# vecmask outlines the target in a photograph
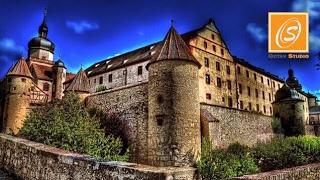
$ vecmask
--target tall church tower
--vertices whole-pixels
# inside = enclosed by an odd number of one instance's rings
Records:
[[[201,146],[200,121],[199,86],[198,72],[201,65],[194,57],[185,43],[172,25],[165,38],[152,59],[146,67],[149,71],[148,94],[148,164],[156,166],[193,166],[200,153]]]
[[[35,37],[30,40],[28,44],[28,59],[34,59],[39,60],[52,62],[53,60],[54,51],[55,47],[54,43],[49,40],[48,37],[47,15],[47,12],[45,9],[44,17],[42,23],[39,27],[38,32],[38,37]]]

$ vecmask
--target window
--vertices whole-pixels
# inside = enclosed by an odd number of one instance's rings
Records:
[[[280,89],[280,84],[278,84],[278,89]]]
[[[21,80],[22,82],[26,82],[26,79],[25,78],[21,78]]]
[[[220,71],[220,63],[218,62],[216,62],[216,70],[219,71]]]
[[[224,53],[224,49],[221,49],[221,54],[223,57]]]
[[[160,126],[164,125],[163,124],[163,116],[161,115],[157,115],[159,116],[156,116],[157,125]]]
[[[99,84],[103,84],[103,77],[102,75],[99,79]]]
[[[222,98],[222,102],[225,102],[225,98],[223,96]]]
[[[270,107],[270,114],[272,114],[272,107]]]
[[[221,88],[221,78],[217,77],[217,87]]]
[[[265,92],[263,90],[262,93],[263,99],[265,99]]]
[[[203,41],[205,42],[203,44],[205,49],[207,49],[207,42]]]
[[[249,77],[249,72],[250,71],[246,70],[246,75],[248,79]]]
[[[44,83],[43,86],[43,91],[49,91],[49,84],[48,83]]]
[[[249,101],[248,105],[250,112],[252,109],[252,105]]]
[[[206,99],[211,100],[211,94],[207,93],[206,95]]]
[[[251,96],[251,91],[250,87],[247,87],[248,96]]]
[[[232,107],[232,98],[230,97],[228,97],[228,106],[231,107]]]
[[[231,73],[230,68],[231,67],[227,65],[226,67],[226,71],[229,76]]]
[[[275,82],[273,80],[272,84],[273,82],[273,86],[275,89]]]
[[[291,109],[294,110],[295,110],[295,105],[293,105],[295,104],[291,105]]]
[[[269,92],[269,101],[271,101],[271,94]]]
[[[261,78],[261,83],[264,83],[264,80],[262,75]]]
[[[215,53],[216,51],[216,46],[214,45],[212,45],[212,49]]]
[[[205,77],[206,84],[210,84],[210,75],[206,74]]]
[[[94,79],[94,83],[96,83],[96,79]]]
[[[231,81],[229,80],[227,80],[227,87],[230,91],[231,89]]]
[[[256,98],[260,97],[259,96],[258,91],[258,89],[255,89]]]
[[[267,81],[268,86],[270,86],[270,80],[268,78]]]
[[[254,78],[255,82],[257,80],[257,76],[255,72],[254,74]]]
[[[204,61],[205,67],[209,67],[209,60],[206,56],[204,59]]]
[[[256,104],[256,111],[259,112],[259,104]]]
[[[239,83],[239,94],[242,94],[242,84]]]
[[[264,104],[263,109],[264,107],[264,113],[266,113],[266,106]]]
[[[126,75],[127,74],[127,70],[125,70],[127,69],[123,70],[123,75]]]
[[[215,40],[215,35],[213,34],[211,34],[211,39],[214,40]]]
[[[142,67],[143,66],[138,66],[138,75],[142,75],[143,70]]]
[[[243,109],[243,101],[240,101],[240,109]]]
[[[238,74],[241,74],[241,70],[239,66],[237,66],[237,70]]]
[[[108,79],[109,83],[113,82],[112,81],[112,74],[109,74]]]

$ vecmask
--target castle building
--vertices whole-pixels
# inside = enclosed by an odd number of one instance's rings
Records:
[[[62,60],[53,61],[55,44],[48,39],[48,28],[45,16],[38,30],[39,35],[31,40],[28,44],[28,56],[26,60],[22,58],[11,68],[6,76],[0,83],[0,110],[1,130],[7,133],[11,131],[15,134],[19,131],[28,112],[33,106],[56,99],[61,99],[68,92],[77,92],[88,107],[96,107],[121,113],[128,124],[130,156],[130,161],[157,166],[192,166],[199,157],[201,150],[201,138],[206,137],[210,138],[215,147],[226,147],[229,143],[239,142],[243,144],[252,145],[259,141],[266,141],[271,139],[273,135],[271,123],[274,116],[290,121],[298,119],[307,126],[308,134],[319,134],[319,109],[314,95],[304,92],[292,69],[288,73],[288,79],[284,81],[278,77],[235,56],[231,53],[220,32],[212,19],[201,27],[180,35],[172,25],[162,41],[95,63],[85,70],[81,69],[77,74],[67,73],[66,68]]]
[[[282,79],[260,68],[253,66],[244,60],[232,55],[227,46],[220,32],[211,18],[203,27],[194,30],[181,35],[184,41],[187,45],[191,53],[201,65],[199,72],[199,99],[200,103],[204,103],[257,112],[269,116],[273,115],[271,103],[274,101],[276,91],[285,83]],[[149,81],[149,76],[146,67],[154,55],[158,46],[162,42],[158,42],[144,47],[115,57],[98,62],[89,67],[86,71],[89,78],[90,92],[93,93],[102,86],[107,89],[118,88],[132,84],[136,84]]]
[[[28,44],[28,56],[26,60],[20,58],[16,64],[10,69],[4,79],[1,80],[0,85],[2,88],[0,89],[2,96],[0,98],[0,117],[2,130],[7,133],[11,132],[17,134],[22,125],[27,113],[32,107],[42,103],[51,101],[54,99],[61,99],[64,95],[64,83],[65,81],[74,77],[74,75],[66,72],[66,68],[61,60],[54,61],[53,58],[55,46],[54,43],[49,40],[48,35],[48,28],[46,20],[46,13],[38,31],[38,36],[31,39]]]

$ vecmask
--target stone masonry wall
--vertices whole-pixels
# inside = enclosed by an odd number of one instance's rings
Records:
[[[290,168],[289,168],[267,172],[239,177],[232,179],[239,180],[288,180],[316,180],[320,179],[320,163],[316,163],[318,164],[309,164],[307,165]]]
[[[238,142],[242,144],[245,144],[250,146],[253,145],[259,141],[263,141],[264,142],[270,140],[274,136],[271,125],[272,117],[266,116],[252,112],[223,107],[205,104],[201,104],[201,109],[209,111],[215,119],[214,121],[209,121],[209,136],[215,146],[221,147],[225,147],[232,143]]]
[[[129,128],[125,131],[129,131],[130,157],[130,162],[142,163],[146,163],[147,153],[147,136],[148,104],[148,87],[147,83],[141,83],[139,84],[127,86],[93,94],[87,97],[86,103],[89,108],[96,107],[106,111],[110,110],[121,114],[123,119],[127,122]]]
[[[164,180],[168,179],[172,180],[176,179],[193,180],[197,178],[194,168],[177,168],[173,167],[159,168],[139,164],[110,161],[99,161],[89,156],[77,154],[23,139],[7,135],[0,134],[0,169],[7,172],[18,179],[29,180],[100,180],[129,180],[133,179],[142,180]]]

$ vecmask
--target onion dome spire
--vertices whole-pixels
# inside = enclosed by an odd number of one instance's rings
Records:
[[[44,13],[44,15],[42,23],[39,27],[38,31],[39,35],[39,37],[46,38],[47,38],[48,31],[47,20],[47,8],[45,8]]]

